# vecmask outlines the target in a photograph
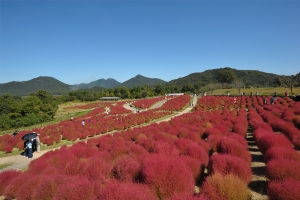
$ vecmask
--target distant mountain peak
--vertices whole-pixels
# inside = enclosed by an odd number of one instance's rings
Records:
[[[139,86],[143,86],[147,85],[149,86],[153,86],[159,83],[163,83],[162,84],[166,83],[166,81],[156,78],[150,78],[143,76],[139,74],[134,77],[122,83],[122,86],[128,87],[129,88]]]

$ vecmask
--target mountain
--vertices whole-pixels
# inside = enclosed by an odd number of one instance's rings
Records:
[[[226,69],[231,69],[234,74],[236,78],[240,79],[246,84],[254,86],[268,87],[273,85],[273,84],[279,76],[279,75],[274,74],[270,73],[267,73],[255,70],[238,70],[227,67],[225,68],[221,68],[217,69],[207,70],[203,72],[195,73],[190,74],[187,76],[172,80],[167,83],[167,85],[177,85],[179,88],[188,83],[194,84],[192,83],[202,82],[206,84],[211,83],[217,83],[218,81],[218,75],[221,70]]]
[[[143,86],[147,85],[150,86],[154,86],[159,83],[164,84],[167,82],[157,78],[151,78],[145,77],[139,74],[139,75],[136,76],[122,83],[121,86],[126,86],[124,87],[130,88],[138,86]]]
[[[71,85],[70,88],[71,90],[82,89],[89,89],[95,87],[110,88],[114,88],[120,85],[121,83],[111,78],[106,79],[108,80],[103,79],[99,79],[95,81],[86,84],[84,83]]]
[[[151,87],[159,83],[169,85],[174,85],[180,88],[184,86],[185,84],[204,83],[204,85],[210,83],[217,83],[220,70],[227,69],[231,69],[234,75],[238,78],[243,81],[246,85],[254,86],[267,87],[273,86],[279,76],[275,74],[262,72],[255,70],[242,70],[232,69],[227,67],[225,68],[207,70],[203,72],[193,73],[183,77],[166,82],[163,80],[155,78],[150,78],[138,75],[122,83],[119,82],[114,79],[110,78],[106,80],[104,79],[100,79],[86,84],[84,83],[76,85],[69,85],[61,82],[55,78],[42,76],[28,81],[17,82],[15,81],[7,83],[0,84],[0,95],[9,94],[19,96],[25,96],[42,89],[52,94],[64,94],[76,89],[86,89],[90,91],[102,91],[107,88],[124,87],[130,88],[138,86],[143,86],[147,85]]]
[[[40,76],[40,77],[32,79],[28,81],[17,82],[15,81],[2,84],[0,84],[0,95],[9,94],[17,96],[25,96],[37,91],[41,90],[45,90],[50,93],[54,95],[62,94],[66,93],[70,91],[69,87],[71,87],[67,84],[63,83],[52,77]]]

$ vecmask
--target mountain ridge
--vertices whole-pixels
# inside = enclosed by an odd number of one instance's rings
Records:
[[[139,74],[132,78],[122,83],[112,78],[104,79],[100,79],[87,83],[76,84],[72,85],[66,84],[52,77],[42,76],[32,79],[28,81],[14,81],[0,84],[0,95],[8,94],[15,95],[24,96],[42,89],[54,95],[57,94],[64,94],[73,90],[82,89],[91,89],[97,87],[106,89],[110,89],[118,87],[125,87],[130,88],[138,86],[143,86],[148,85],[150,88],[158,84],[175,85],[179,87],[182,87],[187,84],[192,84],[205,83],[203,84],[216,83],[218,80],[218,74],[220,70],[225,69],[230,69],[238,79],[242,80],[246,84],[254,86],[260,85],[263,87],[267,86],[271,86],[276,80],[280,76],[275,74],[263,72],[256,70],[239,70],[227,67],[225,68],[211,69],[200,72],[196,72],[167,82],[161,79],[155,78],[150,78],[143,76]]]

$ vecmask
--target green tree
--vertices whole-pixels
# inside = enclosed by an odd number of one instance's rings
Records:
[[[231,70],[233,69],[226,68],[221,70],[220,70],[218,74],[218,78],[219,82],[223,83],[222,84],[226,83],[228,84],[232,83],[235,78],[235,75],[233,71]]]
[[[164,95],[165,93],[165,89],[163,85],[161,84],[157,84],[155,87],[154,92],[155,90],[156,95]]]

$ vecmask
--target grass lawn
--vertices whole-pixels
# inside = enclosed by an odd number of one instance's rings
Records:
[[[243,91],[245,94],[245,95],[249,96],[250,92],[252,92],[254,96],[257,91],[259,95],[273,95],[275,91],[277,92],[278,96],[284,96],[284,93],[287,91],[291,97],[291,92],[289,88],[281,87],[277,87],[275,88],[248,88],[242,89],[240,90],[241,94]],[[226,95],[228,91],[230,95],[240,95],[238,89],[232,88],[234,89],[219,89],[215,90],[212,92],[207,92],[208,95]],[[293,88],[293,91],[295,95],[296,95],[300,94],[300,87],[295,87],[297,88]]]

